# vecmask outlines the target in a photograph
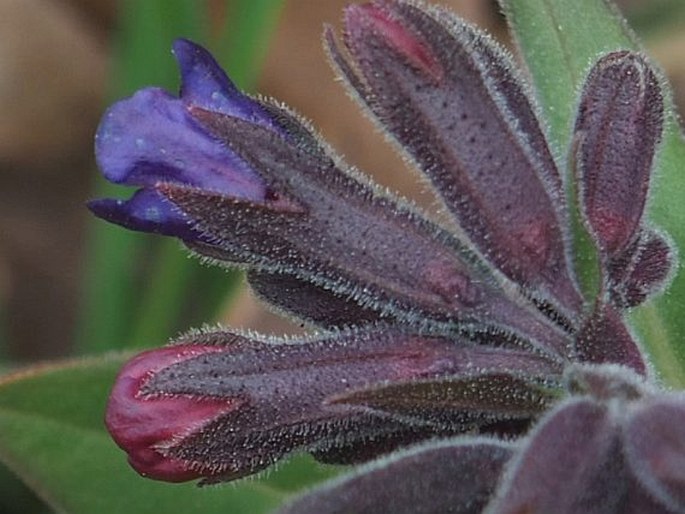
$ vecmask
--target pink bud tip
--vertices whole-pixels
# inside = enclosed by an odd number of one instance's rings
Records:
[[[348,28],[352,30],[357,27],[370,26],[386,43],[407,60],[409,64],[436,82],[440,82],[445,74],[439,62],[425,42],[421,41],[418,36],[402,24],[388,9],[381,5],[375,4],[351,5],[346,10],[346,19]]]
[[[613,254],[621,250],[626,244],[634,230],[624,213],[601,207],[596,207],[591,210],[594,228],[597,232],[604,246],[603,250],[607,251]]]
[[[105,419],[106,427],[117,444],[128,453],[130,465],[141,475],[154,479],[175,482],[189,481],[208,474],[190,462],[168,456],[166,451],[213,420],[237,407],[241,402],[235,399],[198,397],[187,395],[145,395],[142,391],[146,383],[159,371],[172,365],[205,353],[221,351],[221,347],[194,345],[182,345],[163,348],[144,352],[127,363],[118,375],[108,403]]]

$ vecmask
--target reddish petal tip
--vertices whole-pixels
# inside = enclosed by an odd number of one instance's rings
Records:
[[[594,230],[601,239],[602,249],[612,255],[616,254],[625,247],[633,234],[635,230],[627,218],[624,213],[605,208],[597,207],[590,212]]]
[[[413,67],[437,83],[441,81],[444,75],[444,71],[440,64],[438,59],[433,53],[426,42],[422,41],[417,34],[404,25],[396,14],[390,11],[391,7],[380,3],[372,3],[370,4],[356,4],[348,6],[345,11],[346,25],[349,34],[353,34],[361,30],[372,30],[388,45],[405,59]]]
[[[210,474],[193,463],[168,456],[166,451],[214,419],[234,409],[242,402],[237,399],[196,397],[179,395],[157,396],[145,395],[142,391],[147,381],[159,371],[172,365],[204,353],[220,351],[222,347],[185,345],[168,347],[142,353],[127,363],[118,375],[109,399],[105,419],[106,427],[117,444],[128,453],[130,465],[139,473],[149,478],[173,482],[187,481]]]

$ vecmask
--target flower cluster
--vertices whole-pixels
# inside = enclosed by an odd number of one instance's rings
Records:
[[[342,44],[328,28],[324,39],[333,64],[359,102],[426,179],[454,223],[442,225],[347,166],[304,120],[277,102],[241,94],[205,50],[184,39],[174,43],[183,83],[178,97],[150,87],[108,109],[95,139],[98,163],[108,180],[140,188],[129,200],[100,199],[89,203],[95,215],[131,229],[176,236],[193,252],[219,265],[246,269],[250,286],[264,301],[311,326],[312,334],[303,339],[275,339],[223,330],[191,332],[169,346],[140,354],[123,368],[112,391],[106,419],[110,432],[140,474],[165,481],[227,481],[257,472],[295,451],[307,451],[323,462],[354,463],[401,450],[286,507],[285,512],[456,512],[533,512],[675,512],[685,507],[685,433],[665,420],[685,418],[684,397],[658,393],[646,384],[647,364],[622,315],[642,302],[666,283],[675,257],[667,237],[643,219],[652,167],[663,129],[663,98],[658,78],[645,56],[625,50],[604,55],[593,65],[583,87],[570,151],[575,168],[566,178],[552,155],[531,94],[507,54],[487,35],[445,10],[399,0],[348,6]],[[600,283],[591,294],[580,292],[572,257],[571,218],[576,210],[596,249]],[[567,204],[567,188],[578,202]]]

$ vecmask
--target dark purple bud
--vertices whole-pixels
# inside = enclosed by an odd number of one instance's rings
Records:
[[[513,445],[483,438],[475,439],[457,439],[424,445],[404,451],[360,469],[355,473],[329,483],[298,499],[278,512],[280,514],[304,514],[308,513],[327,514],[377,514],[383,512],[398,514],[480,514],[495,489],[502,468],[512,453]]]
[[[207,133],[188,113],[189,106],[181,100],[170,95],[161,89],[149,88],[137,92],[134,96],[116,103],[105,113],[96,136],[96,157],[105,177],[114,183],[151,187],[160,182],[175,182],[249,198],[260,197],[263,193],[263,188],[254,173]]]
[[[163,480],[177,481],[205,477],[212,481],[233,479],[258,471],[296,450],[331,452],[337,447],[356,447],[363,452],[365,441],[370,441],[372,451],[385,436],[392,440],[398,435],[411,436],[411,426],[417,427],[415,441],[429,436],[428,428],[440,425],[426,413],[425,420],[417,416],[410,420],[375,414],[364,408],[328,402],[329,398],[372,386],[466,374],[488,365],[501,350],[474,345],[470,342],[412,335],[395,330],[376,328],[346,332],[302,341],[257,340],[226,332],[190,335],[177,345],[144,353],[125,366],[116,382],[107,411],[107,426],[114,439],[129,455],[130,461],[141,474]],[[452,423],[452,434],[475,426],[467,419],[462,426]],[[434,433],[444,433],[439,427]]]
[[[616,256],[630,245],[636,236],[643,215],[654,156],[661,137],[663,121],[663,99],[658,79],[646,59],[640,55],[627,51],[618,51],[603,56],[592,69],[583,87],[575,130],[576,145],[575,163],[581,206],[588,227],[603,255],[610,258]]]
[[[642,375],[646,375],[646,365],[639,347],[627,327],[620,313],[611,304],[603,304],[599,301],[592,313],[586,318],[580,330],[575,336],[577,355],[578,361],[598,364],[605,363],[624,364]]]
[[[171,184],[159,187],[162,193],[195,221],[195,228],[214,241],[209,256],[218,259],[225,250],[225,260],[246,264],[257,271],[290,275],[348,299],[364,308],[406,324],[441,325],[455,321],[519,334],[529,344],[562,355],[569,353],[567,335],[532,307],[518,298],[512,301],[474,254],[443,230],[420,216],[407,205],[370,187],[350,172],[340,168],[325,148],[291,144],[291,138],[236,118],[195,109],[196,118],[262,175],[269,193],[267,200],[258,203]],[[190,245],[201,254],[205,248]]]
[[[654,230],[642,229],[639,237],[616,258],[609,261],[608,268],[611,300],[618,308],[628,308],[637,306],[664,287],[672,271],[675,260],[674,250],[663,235]]]
[[[650,399],[631,411],[631,415],[624,427],[625,453],[631,469],[641,485],[653,497],[673,512],[685,512],[685,394],[669,394]]]
[[[350,56],[349,62],[338,47],[329,31],[327,41],[333,61],[364,104],[411,156],[431,181],[449,209],[481,252],[508,276],[536,294],[561,305],[571,315],[579,311],[581,300],[570,271],[562,226],[566,219],[562,184],[533,108],[508,56],[487,36],[445,11],[423,9],[409,2],[375,2],[370,4],[349,6],[346,12],[345,46]]]
[[[238,92],[218,65],[204,49],[188,41],[178,39],[173,48],[182,73],[181,96],[177,98],[158,88],[143,89],[131,97],[115,104],[104,115],[96,135],[96,159],[101,170],[109,181],[119,184],[144,187],[144,200],[95,202],[92,206],[92,211],[108,220],[136,230],[156,232],[192,240],[199,235],[188,226],[189,219],[180,212],[170,210],[169,205],[155,191],[159,183],[176,183],[216,192],[239,198],[262,199],[266,193],[264,186],[258,175],[197,123],[189,113],[190,108],[199,107],[237,116],[265,126],[271,126],[270,119],[259,103]]]

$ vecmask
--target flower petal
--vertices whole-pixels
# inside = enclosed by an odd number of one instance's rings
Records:
[[[184,104],[234,116],[269,127],[273,126],[271,118],[258,102],[238,90],[210,53],[202,47],[186,39],[177,39],[173,45],[173,52],[178,62],[181,74],[181,85],[180,96]]]
[[[496,497],[486,512],[490,514],[516,514],[524,512],[566,514],[603,514],[620,513],[623,501],[628,492],[628,476],[620,450],[618,432],[605,407],[588,399],[569,399],[547,414],[530,434],[517,455],[508,464],[502,483]]]
[[[512,445],[482,438],[463,440],[458,439],[428,444],[395,454],[390,457],[369,465],[341,479],[335,480],[296,500],[279,511],[278,514],[303,514],[307,513],[328,514],[377,514],[383,512],[398,514],[479,514],[494,490],[502,468],[512,453]]]
[[[96,135],[96,157],[100,168],[108,180],[117,183],[152,187],[159,182],[172,182],[203,188],[241,198],[260,199],[264,197],[264,186],[258,175],[197,124],[188,113],[186,104],[158,88],[148,88],[138,92],[131,97],[114,104],[104,115]]]
[[[108,199],[100,199],[91,201],[87,204],[92,213],[98,217],[129,229],[172,236],[185,240],[191,241],[201,237],[200,233],[193,229],[189,218],[180,212],[178,208],[153,189],[140,189],[129,200]]]
[[[624,426],[625,450],[627,461],[641,486],[665,507],[675,512],[685,512],[685,394],[671,394],[647,399],[632,411],[632,415]]]
[[[575,157],[575,168],[580,189],[579,197],[587,225],[603,255],[610,257],[617,255],[627,247],[637,235],[645,206],[654,156],[661,137],[663,122],[663,98],[657,77],[645,58],[628,50],[607,54],[594,65],[583,87],[575,129],[576,148]]]
[[[522,285],[567,310],[567,315],[577,314],[582,303],[571,273],[561,224],[566,221],[563,190],[559,174],[522,83],[513,71],[511,60],[489,37],[445,11],[425,11],[409,2],[375,2],[371,4],[349,6],[346,12],[345,45],[352,58],[352,63],[346,61],[329,32],[327,39],[331,55],[339,70],[380,123],[402,145],[432,182],[450,210],[479,250],[508,276]]]

